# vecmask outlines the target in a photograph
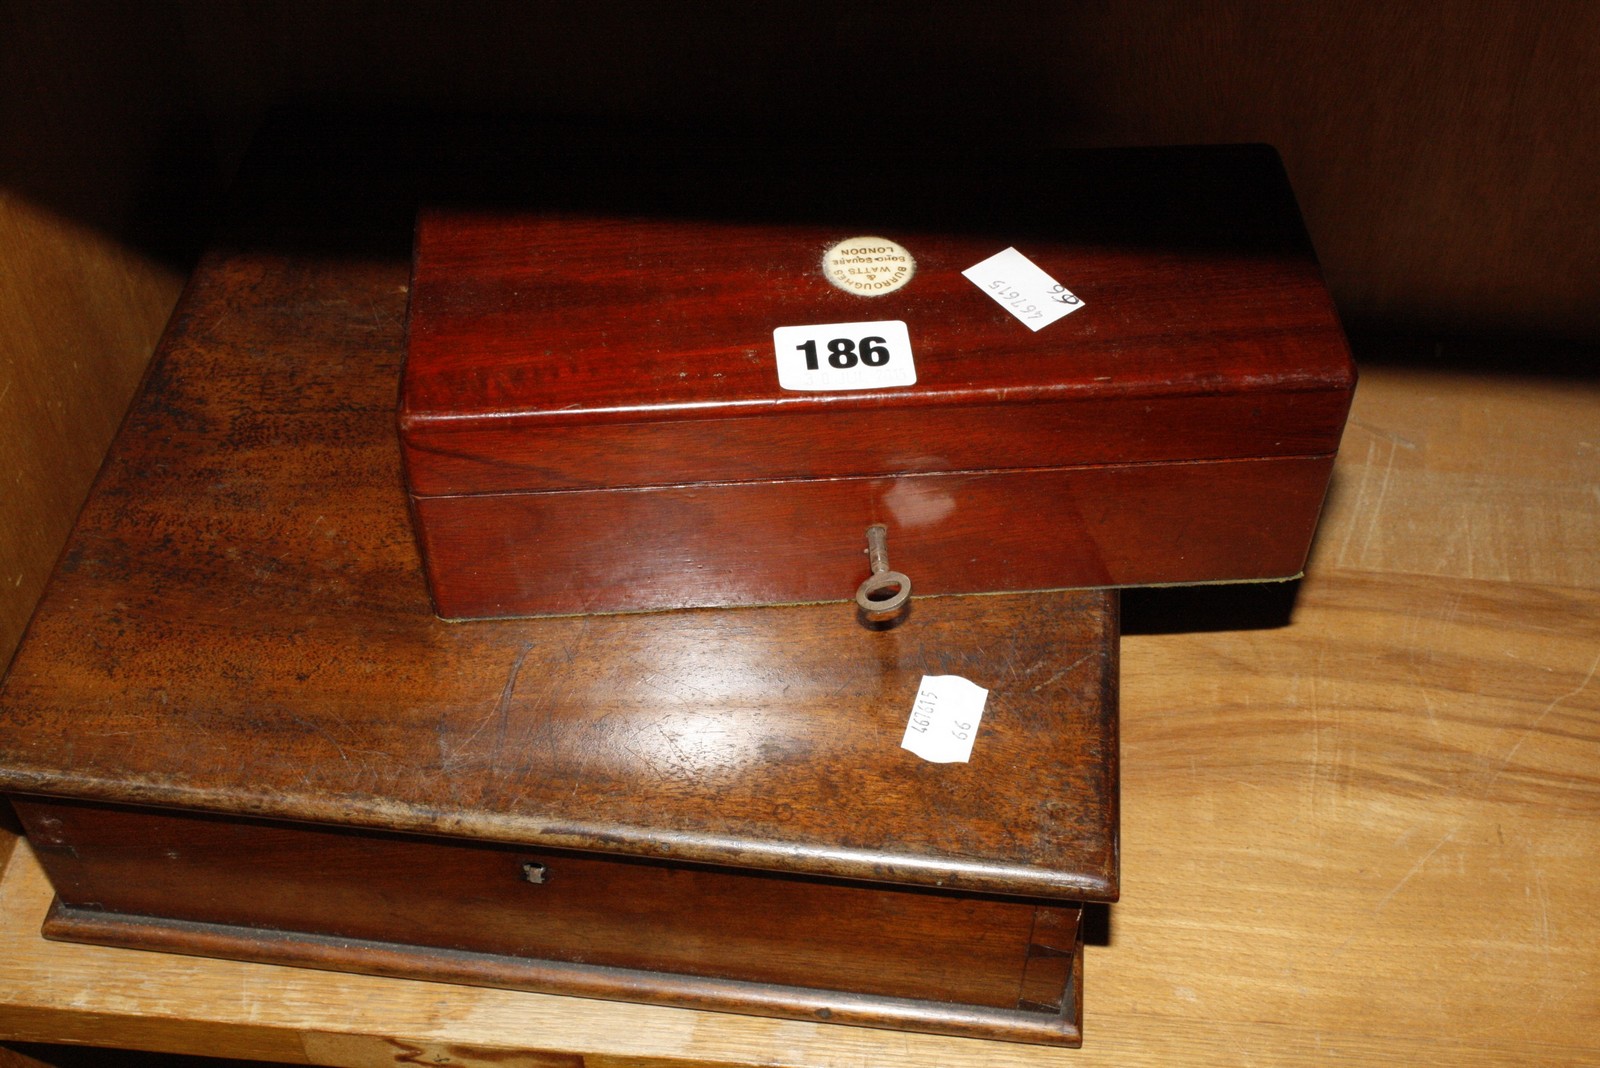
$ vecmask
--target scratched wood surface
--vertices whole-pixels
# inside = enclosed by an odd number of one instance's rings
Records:
[[[1600,1058],[1600,695],[1600,505],[1600,388],[1580,381],[1474,377],[1366,367],[1322,535],[1286,626],[1269,611],[1206,610],[1205,594],[1151,595],[1130,609],[1123,656],[1123,895],[1086,959],[1085,1049],[1065,1051],[42,943],[36,932],[50,896],[27,846],[17,846],[0,888],[0,1039],[105,1043],[354,1066],[448,1055],[453,1063],[798,1065],[1291,1064],[1591,1064]]]

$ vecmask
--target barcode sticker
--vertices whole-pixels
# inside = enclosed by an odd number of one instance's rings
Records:
[[[901,744],[906,749],[927,761],[938,763],[966,762],[970,759],[974,739],[978,731],[989,691],[960,676],[923,676]]]
[[[1013,247],[1004,250],[965,270],[962,274],[1030,329],[1036,332],[1084,306],[1080,299]]]

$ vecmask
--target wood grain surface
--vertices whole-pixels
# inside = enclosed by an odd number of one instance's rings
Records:
[[[1343,336],[1277,154],[1262,144],[1016,156],[987,163],[907,153],[883,161],[884,170],[926,174],[914,192],[851,186],[851,166],[777,152],[597,150],[578,143],[544,160],[530,201],[543,211],[424,211],[418,224],[400,421],[414,492],[437,495],[784,478],[1327,454],[1336,446],[1354,377]],[[774,327],[865,321],[904,321],[913,343],[915,385],[835,391],[780,389],[771,359]],[[1012,245],[1083,300],[1084,308],[1040,331],[1029,330],[962,272]],[[832,285],[821,266],[828,247],[865,229],[904,244],[917,264],[908,284],[867,299]],[[626,175],[641,165],[653,174],[647,195]]]
[[[635,147],[573,144],[530,168],[508,152],[502,170],[531,170],[533,209],[424,209],[417,226],[399,425],[436,610],[450,619],[846,600],[869,573],[860,547],[868,525],[885,523],[897,566],[921,593],[942,594],[1293,578],[1301,569],[1355,381],[1349,353],[1276,153],[1262,145],[1024,154],[1001,163],[903,154],[879,162],[886,172],[924,174],[914,191],[857,186],[847,162],[713,148],[642,155]],[[782,388],[773,363],[773,328],[869,320],[909,330],[914,382],[838,391]],[[961,273],[1011,245],[1079,295],[1083,308],[1035,333]],[[905,286],[867,299],[832,285],[821,266],[829,246],[861,232],[904,244],[917,264]],[[629,175],[639,167],[653,175],[646,192]]]
[[[16,796],[16,806],[64,903],[48,929],[58,937],[692,1006],[1064,1043],[1077,1041],[1078,901],[1116,898],[1116,593],[1104,590],[921,599],[897,625],[869,625],[844,605],[445,624],[433,616],[420,582],[392,425],[405,297],[404,260],[350,266],[282,252],[216,252],[197,271],[0,693],[0,782],[9,792],[202,810],[201,819]],[[982,746],[960,763],[926,763],[897,745],[922,676],[960,674],[989,689]],[[552,867],[552,889],[531,893],[515,854],[470,842],[506,843]],[[332,832],[227,816],[337,825]]]
[[[1600,786],[1594,757],[1600,733],[1600,515],[1594,505],[1600,389],[1583,382],[1431,374],[1367,366],[1322,532],[1287,626],[1278,616],[1152,592],[1130,608],[1123,660],[1123,897],[1086,953],[1085,1049],[1072,1052],[50,944],[36,936],[50,896],[26,845],[18,846],[0,888],[0,1027],[15,1040],[73,1040],[362,1066],[438,1054],[459,1063],[588,1064],[1120,1064],[1592,1064],[1600,1055]]]
[[[1031,597],[926,598],[901,627],[864,627],[851,604],[446,625],[430,613],[405,504],[392,421],[407,277],[404,262],[356,266],[267,253],[215,256],[196,274],[0,694],[0,782],[7,790],[627,854],[848,878],[1049,897],[1115,899],[1115,593],[1061,592]],[[929,765],[894,747],[923,673],[968,675],[995,693],[985,712],[989,743],[970,764]]]
[[[698,1008],[990,1038],[1077,1045],[1080,905],[834,881],[570,852],[16,796],[11,799],[58,896],[45,935],[69,941]]]
[[[150,352],[182,284],[176,272],[146,260],[108,238],[0,188],[0,338],[4,338],[5,356],[0,361],[0,453],[5,467],[0,490],[0,664],[9,661],[107,447],[137,385]]]
[[[445,619],[843,601],[871,574],[865,552],[865,527],[877,521],[887,525],[891,565],[910,577],[918,597],[1190,582],[1283,580],[1301,573],[1327,485],[1332,456],[1167,464],[1132,464],[890,477],[807,480],[413,499],[435,608]]]

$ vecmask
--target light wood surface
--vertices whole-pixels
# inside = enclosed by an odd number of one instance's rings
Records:
[[[1468,376],[1369,367],[1359,389],[1322,532],[1287,626],[1251,627],[1189,592],[1184,623],[1238,628],[1164,632],[1162,595],[1145,593],[1123,652],[1123,901],[1109,909],[1108,937],[1087,948],[1085,1049],[1066,1051],[44,943],[36,933],[50,894],[25,843],[16,847],[0,887],[0,1040],[85,1042],[348,1066],[445,1057],[454,1064],[1114,1065],[1227,1064],[1595,1064],[1600,1054],[1600,579],[1600,387],[1581,381]]]
[[[151,172],[168,161],[172,145],[161,143],[163,125],[172,122],[176,99],[170,80],[154,73],[174,36],[155,25],[160,16],[74,2],[45,5],[0,5],[0,187],[0,668],[9,661],[183,284],[183,270],[141,245],[154,206],[146,201]]]
[[[180,276],[105,237],[0,188],[0,336],[5,342],[0,363],[0,629],[0,666],[9,661],[181,288]]]

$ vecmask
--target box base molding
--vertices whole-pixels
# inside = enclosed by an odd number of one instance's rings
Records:
[[[1067,983],[1060,1009],[1017,1010],[636,970],[281,931],[108,912],[65,905],[56,898],[41,929],[45,939],[196,956],[632,1002],[752,1015],[1071,1047],[1081,1046],[1083,940],[1079,929]]]

